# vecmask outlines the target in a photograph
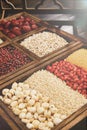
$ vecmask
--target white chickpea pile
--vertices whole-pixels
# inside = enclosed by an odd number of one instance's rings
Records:
[[[76,111],[85,104],[87,103],[87,99],[85,99],[85,97],[76,91],[75,91],[68,86],[67,86],[65,82],[58,78],[54,75],[46,70],[40,70],[35,73],[24,82],[27,83],[28,83],[30,87],[38,91],[44,95],[49,96],[50,99],[53,104],[55,104],[55,105],[58,109],[58,111],[60,114],[64,114],[68,116],[72,114],[72,113]]]
[[[34,34],[31,36],[23,40],[20,44],[29,50],[37,55],[37,56],[42,57],[50,53],[51,52],[55,51],[55,50],[64,46],[69,43],[66,41],[66,40],[55,33],[49,32],[43,31],[45,32],[39,32],[41,33]]]
[[[18,116],[19,116],[22,122],[26,124],[26,127],[32,130],[51,130],[54,126],[59,124],[60,122],[66,118],[66,115],[60,115],[62,114],[58,113],[58,109],[51,103],[49,97],[43,96],[39,92],[35,90],[30,88],[28,84],[20,83],[15,83],[17,82],[13,83],[13,84],[11,89],[7,89],[7,88],[2,90],[2,95],[4,96],[0,96],[0,98],[4,103],[8,105],[11,110],[12,108],[13,113]]]

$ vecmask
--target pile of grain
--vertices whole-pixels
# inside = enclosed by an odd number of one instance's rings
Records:
[[[49,72],[45,70],[40,70],[42,71],[38,71],[35,73],[25,81],[25,82],[29,84],[30,87],[40,92],[44,95],[49,96],[49,99],[50,97],[52,103],[55,104],[58,109],[58,111],[59,113],[67,115],[67,116],[71,114],[77,110],[82,106],[87,103],[87,99],[83,98],[85,97],[83,96],[76,91],[72,90],[69,86],[67,86],[65,82],[64,82],[60,79],[59,79],[55,76]]]
[[[67,44],[69,43],[64,39],[58,35],[54,33],[43,31],[45,32],[36,33],[38,34],[32,34],[34,35],[29,37],[25,39],[24,38],[24,42],[23,40],[20,44],[29,50],[37,55],[37,56],[42,57],[50,53],[50,52],[54,52],[53,51],[66,45]]]
[[[80,49],[76,51],[67,57],[66,60],[70,62],[71,63],[83,68],[83,69],[87,70],[87,49],[82,49],[84,48]]]

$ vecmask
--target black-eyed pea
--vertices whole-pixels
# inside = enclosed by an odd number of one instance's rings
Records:
[[[45,110],[44,113],[45,117],[49,118],[50,116],[51,118],[51,114],[52,114],[50,110]]]
[[[35,129],[38,129],[39,127],[40,122],[38,120],[34,120],[32,123]]]
[[[36,113],[38,112],[34,113],[34,115],[33,115],[35,119],[38,119],[38,113]]]
[[[9,91],[9,89],[3,89],[2,92],[3,95],[6,95]]]
[[[40,115],[39,114],[38,119],[40,122],[44,122],[46,119],[47,118],[43,115]]]
[[[23,88],[24,87],[24,83],[20,82],[19,81],[18,86],[19,88]]]
[[[15,90],[14,89],[10,89],[9,92],[9,94],[10,92],[12,96],[15,94]]]
[[[25,104],[23,103],[21,103],[17,106],[19,106],[19,109],[24,109],[25,108]]]
[[[22,112],[17,108],[15,108],[12,110],[15,115],[18,115]]]
[[[34,99],[30,99],[28,102],[30,106],[33,106],[35,104],[35,100]]]
[[[13,101],[17,101],[18,100],[17,96],[12,96],[11,100]]]
[[[37,95],[32,95],[32,99],[34,99],[36,103],[37,101],[38,103],[39,99],[38,95],[36,96]]]
[[[28,96],[24,98],[24,101],[27,102],[30,100],[30,96]]]
[[[52,121],[48,121],[47,124],[47,125],[49,128],[53,128],[54,127],[54,123]]]
[[[12,85],[12,89],[16,90],[18,85],[15,81]]]
[[[33,116],[29,111],[27,114],[26,112],[26,119],[30,119],[34,117]]]
[[[20,104],[24,102],[24,100],[25,99],[21,98],[19,99],[18,100],[18,104]]]
[[[44,108],[42,107],[37,107],[37,113],[40,114],[44,113]]]
[[[14,108],[14,107],[18,105],[18,102],[16,101],[12,101],[14,102],[11,102],[10,106]]]
[[[50,108],[49,107],[49,103],[45,102],[43,104],[42,102],[42,107],[46,109]]]
[[[22,121],[22,122],[26,124],[31,122],[28,120],[30,119],[24,119],[26,118],[20,120]]]
[[[3,100],[5,104],[6,103],[8,105],[10,105],[11,101],[12,100],[8,98],[4,98]]]
[[[44,126],[45,128],[45,123],[42,123],[42,121],[39,125],[39,129],[42,130],[43,130]]]
[[[29,107],[28,110],[29,112],[34,113],[36,112],[36,107]]]
[[[27,115],[23,112],[22,111],[19,115],[20,120],[21,119],[24,119],[26,116]]]
[[[56,107],[52,108],[50,108],[51,113],[53,114],[57,112],[58,111]]]
[[[26,113],[27,113],[27,109],[25,108],[20,111]]]

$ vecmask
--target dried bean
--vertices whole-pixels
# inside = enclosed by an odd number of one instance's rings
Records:
[[[77,90],[86,97],[87,97],[87,71],[86,71],[81,68],[66,61],[62,60],[63,61],[53,63],[52,66],[49,66],[48,64],[47,69],[49,71],[61,79],[65,81],[67,85],[69,85],[72,89]]]
[[[19,50],[13,46],[11,45],[7,45],[7,46],[0,48],[0,76],[1,76],[15,70],[23,66],[23,65],[28,63],[31,62],[30,58],[25,54],[24,54]]]

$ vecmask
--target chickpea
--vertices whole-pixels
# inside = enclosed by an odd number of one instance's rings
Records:
[[[3,89],[2,92],[3,95],[6,95],[9,91],[9,89]]]
[[[32,129],[34,127],[32,123],[27,123],[26,126],[27,128]]]
[[[38,129],[40,122],[38,120],[34,120],[32,123],[35,129]]]

